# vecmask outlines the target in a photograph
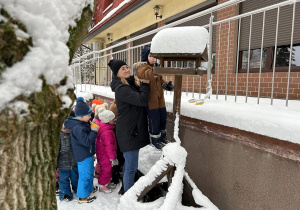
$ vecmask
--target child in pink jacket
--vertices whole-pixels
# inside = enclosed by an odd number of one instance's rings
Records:
[[[93,121],[95,123],[100,127],[98,131],[96,141],[95,141],[97,161],[100,165],[100,169],[98,178],[98,182],[100,186],[99,192],[109,193],[116,187],[110,181],[112,176],[113,166],[118,165],[117,154],[116,152],[117,148],[116,138],[113,130],[114,128],[114,120],[115,116],[113,112],[105,109],[106,108],[100,108],[98,111],[98,115],[96,115]]]

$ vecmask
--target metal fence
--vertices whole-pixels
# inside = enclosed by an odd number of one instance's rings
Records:
[[[104,49],[86,54],[72,61],[71,68],[73,68],[75,85],[79,83],[84,84],[96,85],[105,86],[110,85],[111,77],[110,71],[107,66],[108,61],[113,58],[123,60],[131,67],[131,72],[133,73],[132,65],[140,60],[141,51],[144,45],[151,44],[149,42],[134,46],[129,45],[134,41],[156,33],[164,28],[173,27],[188,21],[210,14],[210,23],[202,26],[208,29],[210,33],[210,40],[208,52],[209,56],[208,63],[202,63],[200,69],[205,72],[205,77],[193,76],[187,76],[183,86],[185,94],[192,93],[192,98],[196,92],[200,98],[202,94],[206,94],[212,86],[214,95],[209,96],[218,99],[220,95],[224,96],[224,100],[228,100],[228,95],[234,96],[236,102],[240,96],[245,98],[245,103],[247,103],[249,97],[257,99],[259,105],[261,97],[266,97],[270,99],[270,104],[273,105],[273,101],[276,88],[275,83],[277,76],[275,69],[277,68],[276,64],[278,32],[278,25],[280,20],[280,9],[286,6],[291,6],[292,19],[290,20],[291,24],[291,31],[285,32],[290,34],[290,38],[288,62],[286,73],[287,77],[286,81],[285,96],[285,105],[288,106],[290,93],[291,70],[294,66],[295,55],[293,55],[294,44],[300,44],[300,43],[294,43],[294,29],[299,26],[295,24],[295,20],[296,8],[299,7],[299,0],[288,0],[275,4],[270,3],[268,6],[220,20],[214,20],[213,13],[252,0],[231,0],[172,23],[119,43]],[[264,47],[265,38],[264,40],[265,29],[268,24],[266,17],[267,11],[276,11],[277,15],[275,35],[275,40],[273,48],[273,56],[272,71],[267,73],[263,72],[265,59],[263,56],[266,51]],[[253,30],[253,17],[259,14],[262,14],[262,20],[260,48],[255,50],[251,46]],[[241,39],[241,25],[246,19],[249,20],[247,28],[248,38],[248,49],[241,53],[240,44],[246,41]],[[167,62],[165,66],[182,68],[191,67],[195,67],[195,62]],[[272,81],[268,83],[271,89],[270,94],[261,95],[263,91],[262,83],[262,77],[270,77]],[[89,63],[93,63],[95,67],[94,79],[86,80],[92,75],[83,69]],[[292,91],[294,95],[293,99],[300,100],[299,85],[297,89]],[[217,40],[214,53],[212,47],[213,43],[211,38],[214,34]],[[126,44],[126,49],[113,52],[113,49]],[[242,58],[245,72],[240,74],[239,70]],[[253,63],[258,67],[256,73],[252,73],[251,70]],[[250,85],[250,78],[256,81],[254,85]],[[243,81],[245,88],[241,92],[241,81]],[[172,76],[165,76],[165,80],[172,80]],[[254,62],[252,58],[254,55],[258,57]],[[249,89],[256,89],[253,93]],[[300,78],[298,74],[294,75]],[[300,59],[300,56],[295,59]]]

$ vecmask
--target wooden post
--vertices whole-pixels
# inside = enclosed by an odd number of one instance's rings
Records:
[[[138,197],[138,200],[142,199],[154,186],[155,188],[155,185],[159,183],[159,182],[165,175],[169,173],[170,170],[173,170],[174,172],[174,166],[170,165],[168,165],[168,168],[157,177],[156,178],[151,185],[148,186],[144,188],[144,189]]]
[[[174,136],[174,132],[175,124],[176,114],[178,114],[180,118],[180,111],[181,101],[182,83],[182,75],[175,75],[174,90],[173,107],[173,111],[172,128],[172,137],[171,141],[174,142],[175,142]]]

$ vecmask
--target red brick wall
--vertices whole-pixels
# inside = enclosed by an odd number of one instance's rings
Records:
[[[227,83],[227,94],[231,95],[235,94],[236,78],[236,73],[235,75],[236,68],[235,64],[237,59],[234,55],[234,43],[236,42],[235,31],[235,22],[231,20],[230,26],[229,58],[227,64],[228,40],[229,26],[228,22],[222,24],[221,33],[221,40],[219,40],[219,24],[216,29],[216,46],[215,69],[215,74],[212,75],[212,84],[213,94],[216,94],[217,88],[217,73],[219,68],[219,79],[218,94],[225,94],[226,86],[226,73],[228,70]],[[285,99],[287,92],[288,72],[275,72],[273,97]],[[300,72],[291,72],[290,76],[289,95],[289,99],[300,99]],[[271,97],[272,87],[272,79],[273,73],[261,73],[261,80],[260,97]],[[259,73],[250,73],[248,76],[248,96],[258,97],[259,77]],[[237,79],[237,95],[246,95],[247,77],[247,73],[239,73]],[[217,13],[218,20],[221,20],[235,16],[237,9],[235,5],[221,10]],[[188,90],[193,91],[193,77],[183,77],[183,91],[186,91],[188,83]],[[199,93],[200,85],[200,78],[196,76],[194,78],[194,91]],[[201,92],[206,93],[206,75],[204,75],[201,80]],[[224,3],[229,0],[219,0],[218,4]],[[218,63],[219,56],[220,52],[220,60]],[[171,80],[169,76],[167,80]],[[219,41],[220,43],[220,50],[219,47]]]

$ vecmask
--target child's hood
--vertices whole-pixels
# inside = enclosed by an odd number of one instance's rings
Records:
[[[80,124],[84,126],[85,125],[88,123],[79,120],[73,117],[70,117],[66,119],[64,123],[65,128],[70,129],[70,130],[75,126]]]

